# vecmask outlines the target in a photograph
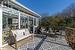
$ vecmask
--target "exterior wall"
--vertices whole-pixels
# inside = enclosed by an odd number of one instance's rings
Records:
[[[7,13],[9,15],[11,14],[11,16],[10,17],[15,17],[13,15],[18,15],[16,16],[18,19],[17,19],[18,20],[18,29],[14,30],[14,31],[12,31],[15,34],[17,35],[17,39],[22,38],[22,37],[29,35],[29,25],[31,24],[29,23],[29,17],[31,17],[33,21],[32,22],[33,22],[33,32],[35,32],[35,28],[38,26],[38,18],[34,16],[29,15],[19,11],[15,10],[13,8],[5,7],[5,6],[3,7],[3,12]],[[21,28],[21,19],[23,16],[25,18],[27,17],[28,20],[28,24],[27,25],[28,25],[28,28]],[[25,33],[26,35],[23,35],[23,33],[22,32],[24,32],[25,29]],[[34,19],[36,19],[35,23],[36,22],[34,26]],[[7,19],[9,16],[7,16]],[[14,12],[16,12],[15,14]],[[10,11],[8,12],[8,11]],[[14,14],[12,15],[12,14]],[[8,13],[9,13],[9,14]],[[15,21],[14,21],[15,22]],[[18,30],[18,31],[17,31]]]
[[[9,13],[9,15],[11,14],[16,15],[17,15],[18,21],[18,29],[12,30],[13,34],[16,34],[17,35],[17,39],[16,37],[17,41],[18,41],[22,39],[31,35],[29,32],[29,23],[30,25],[29,21],[29,17],[33,18],[33,33],[35,30],[35,26],[36,26],[37,27],[39,23],[38,22],[38,17],[33,16],[28,14],[26,14],[23,12],[21,12],[17,10],[15,10],[11,7],[12,8],[7,7],[3,7],[3,12]],[[28,23],[27,26],[28,24],[28,28],[21,28],[21,24],[20,26],[21,22],[21,18],[22,16],[20,15],[23,15],[23,17],[27,17],[28,19]],[[0,14],[1,18],[0,19],[0,23],[2,23],[2,10],[0,10]],[[36,18],[36,25],[35,25],[34,24],[34,18]],[[0,30],[1,34],[2,34],[1,30],[2,32],[1,28],[2,30],[2,26],[1,24]],[[2,45],[2,41],[1,43],[0,47]],[[12,16],[10,16],[10,17],[14,17]],[[1,36],[0,37],[2,40]],[[1,7],[0,9],[2,9]],[[8,16],[7,17],[8,19]]]
[[[0,49],[2,46],[2,5],[0,5]]]

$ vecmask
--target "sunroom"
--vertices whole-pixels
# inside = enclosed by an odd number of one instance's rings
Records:
[[[18,42],[20,40],[31,35],[29,31],[30,31],[30,27],[33,26],[33,32],[32,30],[33,34],[35,30],[35,26],[36,28],[39,24],[39,19],[41,16],[33,11],[24,6],[16,1],[9,0],[5,0],[1,2],[0,7],[1,11],[0,9],[0,18],[1,16],[0,21],[1,25],[2,24],[0,28],[1,33],[0,33],[2,36],[2,42],[0,42],[0,46],[2,47],[2,45],[6,45],[7,43],[6,39],[7,41],[6,35],[7,37],[7,33],[10,27],[12,27],[12,29],[11,29],[13,34],[16,34],[17,37],[16,38]]]

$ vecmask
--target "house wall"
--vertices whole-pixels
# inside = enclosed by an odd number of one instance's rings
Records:
[[[3,14],[4,12],[8,14],[8,16],[6,16],[7,20],[6,18],[7,24],[6,25],[8,25],[8,20],[7,22],[8,18],[13,18],[15,16],[18,18],[13,20],[17,20],[18,22],[18,29],[12,30],[13,35],[16,34],[18,36],[16,37],[17,41],[18,41],[27,37],[31,35],[29,31],[29,27],[30,29],[29,24],[30,26],[29,17],[31,17],[33,21],[32,20],[33,24],[33,33],[35,30],[35,26],[36,28],[39,24],[38,21],[39,23],[38,17],[36,17],[26,13],[20,11],[12,8],[13,7],[10,8],[6,6],[4,6],[2,7],[4,8],[0,7],[0,32],[1,34],[0,35],[2,35],[2,18],[4,15]],[[20,26],[21,22],[21,17],[23,17],[21,16],[26,17],[28,18],[28,25],[27,23],[28,27],[28,28],[21,28],[21,24]],[[2,36],[0,36],[0,40],[1,38],[0,43],[0,48],[2,45]],[[34,25],[34,18],[36,18],[36,25]],[[3,8],[3,12],[2,10]],[[13,1],[14,1],[15,0],[13,0]],[[16,23],[17,23],[17,22],[16,21]],[[7,26],[7,27],[8,27],[9,26]],[[3,29],[3,31],[4,31],[4,30]]]
[[[32,34],[30,34],[29,30],[31,25],[30,23],[31,23],[29,19],[31,19],[33,23],[32,26],[33,26],[33,32],[35,32],[35,27],[37,27],[38,26],[38,17],[32,16],[28,14],[26,14],[20,11],[18,11],[12,8],[6,7],[6,6],[3,6],[3,14],[2,15],[3,15],[3,19],[4,19],[4,15],[6,13],[6,16],[5,16],[7,19],[6,21],[3,21],[6,22],[7,24],[6,24],[7,25],[6,28],[9,27],[8,25],[9,22],[8,22],[8,18],[12,18],[12,20],[16,20],[16,21],[12,21],[12,23],[17,23],[18,24],[18,29],[14,29],[12,31],[13,34],[16,34],[17,37],[16,37],[17,41],[21,40],[22,39]],[[21,19],[23,17],[23,20],[24,18],[27,18],[27,21],[28,21],[27,25],[29,26],[27,28],[26,27],[24,28],[21,27],[21,25],[22,23],[21,22],[22,19]],[[36,21],[34,22],[34,19],[36,19]],[[26,24],[26,23],[23,23],[23,24]],[[22,34],[25,33],[25,35]],[[35,25],[34,25],[35,22]],[[10,24],[13,25],[13,24]],[[15,17],[15,18],[14,17]],[[13,18],[14,18],[14,19]],[[4,29],[3,29],[4,30]]]

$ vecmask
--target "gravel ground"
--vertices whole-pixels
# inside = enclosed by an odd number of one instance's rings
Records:
[[[62,36],[57,36],[56,38],[44,35],[37,35],[39,36],[35,36],[34,39],[29,42],[30,43],[25,44],[18,48],[18,50],[72,50],[68,45],[66,42],[65,38]]]

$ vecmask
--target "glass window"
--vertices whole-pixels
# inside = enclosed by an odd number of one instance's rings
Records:
[[[2,44],[6,44],[8,39],[8,31],[9,29],[7,28],[10,28],[9,26],[13,27],[11,28],[17,29],[18,29],[18,17],[16,16],[15,18],[15,15],[12,15],[8,13],[1,13],[3,14],[2,19],[2,24],[3,22],[2,26],[3,30],[2,31]],[[14,19],[14,20],[13,21],[13,19]],[[16,28],[14,28],[14,27],[15,27]]]
[[[28,18],[26,17],[22,17],[21,15],[20,24],[21,28],[28,28]]]
[[[31,17],[29,17],[29,27],[33,26],[33,18]]]
[[[18,16],[17,15],[13,15],[8,13],[3,13],[3,19],[2,17],[3,21],[3,29],[4,29],[10,26],[15,29],[18,29]]]
[[[3,21],[3,28],[4,30],[7,26],[7,19],[6,15],[3,15],[2,21],[3,19],[2,23]]]
[[[36,18],[34,18],[34,24],[36,27]]]

